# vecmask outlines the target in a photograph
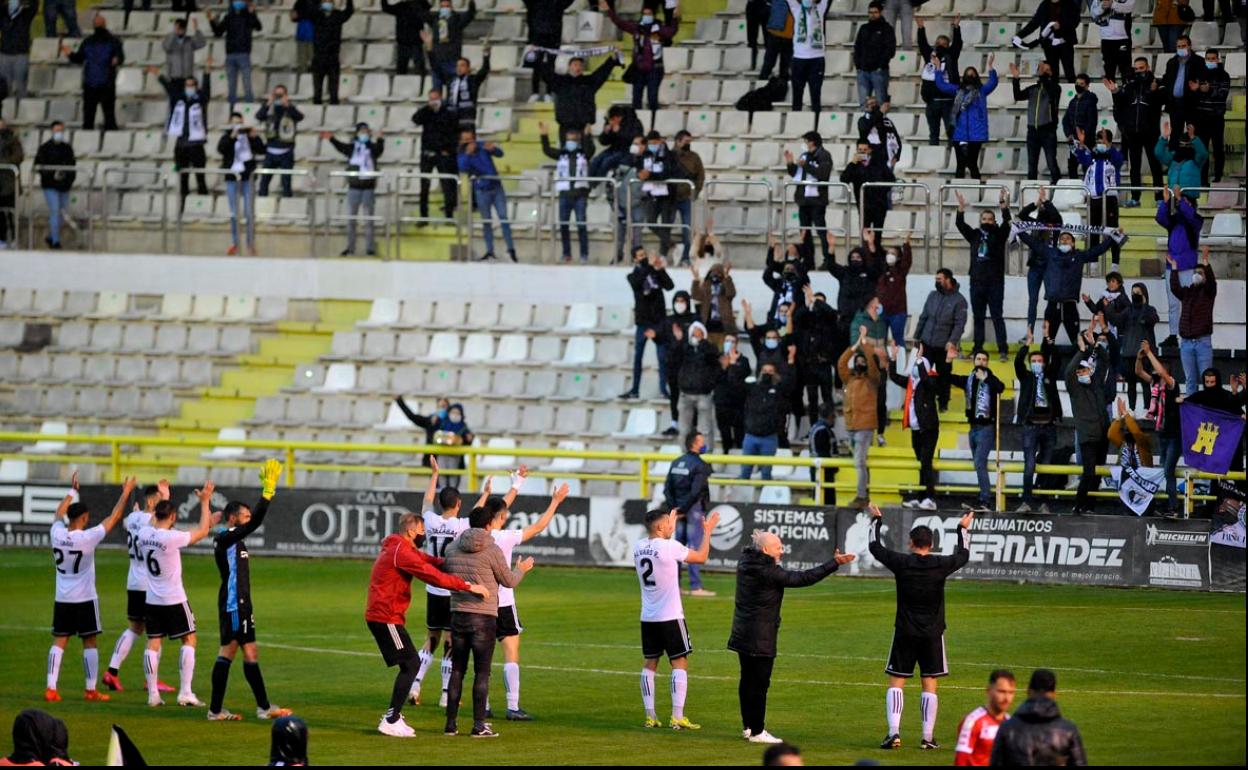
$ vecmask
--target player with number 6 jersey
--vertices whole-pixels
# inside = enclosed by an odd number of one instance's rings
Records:
[[[53,643],[48,654],[45,700],[51,703],[62,700],[57,689],[61,661],[70,637],[76,635],[82,640],[85,677],[85,699],[89,701],[108,701],[110,697],[97,691],[98,663],[97,636],[102,632],[97,589],[95,583],[95,548],[121,519],[126,503],[137,483],[133,477],[126,479],[120,496],[110,515],[95,527],[88,527],[90,512],[88,506],[80,501],[76,471],[71,478],[71,489],[59,505],[52,524],[50,534],[56,574],[52,631]]]
[[[641,686],[646,728],[661,727],[663,723],[656,717],[654,686],[659,659],[666,653],[672,668],[671,688],[672,710],[669,726],[675,730],[698,730],[701,726],[692,722],[683,714],[688,685],[687,657],[693,650],[685,622],[679,584],[679,564],[704,564],[709,554],[710,536],[719,520],[718,512],[702,521],[703,537],[696,551],[672,539],[676,527],[677,509],[669,512],[658,510],[647,511],[644,519],[647,535],[634,545],[634,560],[641,591],[641,634],[644,663],[641,675]]]
[[[211,501],[215,486],[209,479],[196,493],[200,501],[200,519],[196,529],[189,531],[175,529],[177,511],[167,499],[156,503],[151,523],[139,531],[138,546],[148,573],[148,585],[146,595],[146,628],[148,640],[144,656],[144,664],[149,706],[155,707],[165,704],[157,689],[157,678],[163,637],[181,640],[180,666],[180,683],[176,703],[185,706],[204,706],[191,689],[195,664],[196,626],[182,581],[181,549],[197,543],[208,535],[211,524]]]

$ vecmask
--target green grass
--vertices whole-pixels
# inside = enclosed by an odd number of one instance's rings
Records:
[[[946,748],[934,754],[913,749],[919,721],[917,689],[908,689],[903,725],[906,749],[886,755],[875,747],[885,730],[882,669],[890,640],[894,603],[892,581],[833,577],[819,585],[788,592],[769,708],[768,729],[802,747],[810,763],[848,763],[867,756],[893,764],[951,764],[957,721],[981,701],[983,683],[990,668],[1008,665],[1024,680],[1037,665],[1058,671],[1062,711],[1080,726],[1092,764],[1245,764],[1245,599],[1239,595],[952,582],[948,590],[948,648],[952,675],[942,682],[937,738]],[[408,707],[406,716],[419,735],[409,742],[375,734],[394,674],[381,663],[362,617],[369,565],[360,561],[298,560],[258,556],[251,561],[262,659],[271,697],[307,719],[311,732],[311,759],[317,764],[755,764],[762,750],[740,740],[735,656],[724,649],[732,615],[732,576],[716,574],[707,583],[720,597],[686,603],[694,646],[687,713],[704,727],[697,735],[642,730],[637,672],[640,668],[637,580],[630,571],[537,567],[518,592],[524,624],[521,703],[538,719],[531,724],[496,723],[502,739],[485,742],[441,736],[442,718],[436,706]],[[72,642],[62,668],[62,702],[49,708],[70,726],[72,755],[87,764],[104,760],[109,723],[122,724],[153,764],[261,763],[267,758],[268,726],[253,719],[254,702],[236,665],[225,704],[247,717],[243,723],[208,724],[203,709],[147,709],[141,685],[141,653],[133,652],[121,671],[127,690],[108,704],[83,703],[77,642]],[[0,736],[18,709],[45,706],[41,701],[52,599],[52,564],[43,552],[0,550]],[[187,557],[186,582],[202,628],[195,691],[206,701],[216,645],[216,571],[209,558]],[[98,575],[105,632],[101,642],[102,667],[124,622],[125,556],[112,550],[99,556]],[[176,654],[168,647],[162,662],[163,678],[176,684]],[[504,705],[498,655],[492,689],[495,710]],[[423,595],[407,618],[414,633],[423,628]],[[669,707],[663,667],[658,688],[660,715]],[[425,683],[430,697],[438,689],[436,668]]]

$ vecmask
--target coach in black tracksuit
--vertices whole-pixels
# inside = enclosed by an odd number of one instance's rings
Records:
[[[944,590],[946,578],[968,563],[970,556],[967,529],[974,515],[964,514],[958,525],[954,554],[950,555],[932,555],[933,534],[930,528],[922,525],[914,527],[909,534],[908,553],[893,551],[885,547],[881,541],[882,513],[873,505],[869,544],[869,553],[895,575],[897,601],[894,636],[885,672],[890,676],[890,685],[886,698],[889,732],[881,748],[899,748],[901,744],[899,733],[903,701],[902,685],[912,676],[917,662],[923,682],[921,709],[924,718],[922,748],[935,748],[933,733],[937,705],[936,678],[948,675],[943,634],[945,629]]]
[[[835,551],[833,559],[811,569],[799,572],[786,570],[778,564],[784,552],[784,545],[775,533],[756,531],[751,544],[745,547],[738,562],[733,623],[727,648],[738,653],[740,664],[739,700],[743,727],[748,736],[760,736],[765,730],[766,701],[776,652],[781,607],[785,587],[799,588],[814,585],[838,570],[840,564],[852,561],[856,557]]]

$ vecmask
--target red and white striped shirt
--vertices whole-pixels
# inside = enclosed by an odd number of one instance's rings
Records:
[[[1010,716],[1004,713],[998,718],[994,717],[982,706],[972,711],[963,719],[959,729],[957,743],[955,749],[955,766],[988,766],[997,732],[1000,726]]]

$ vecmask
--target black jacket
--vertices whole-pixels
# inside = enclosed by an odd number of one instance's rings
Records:
[[[421,153],[448,154],[456,154],[460,127],[458,113],[444,103],[437,111],[426,105],[415,112],[412,117],[412,122],[422,128],[421,143]]]
[[[249,142],[252,158],[244,163],[241,178],[245,180],[250,178],[259,162],[263,159],[265,152],[265,142],[257,136],[249,138]],[[230,130],[226,130],[218,142],[217,150],[221,157],[221,168],[229,170],[233,165],[235,160],[235,138]],[[228,174],[224,176],[228,180],[235,180],[235,174]]]
[[[392,3],[388,0],[382,0],[381,5],[382,11],[395,17],[395,42],[401,46],[422,46],[420,33],[430,10],[430,4],[428,0],[404,0]]]
[[[225,37],[225,49],[227,54],[248,53],[252,52],[252,38],[253,32],[261,31],[262,25],[257,15],[249,10],[236,11],[231,8],[225,15],[214,17],[210,22],[214,36],[220,38]]]
[[[682,289],[677,291],[672,298],[673,312],[665,317],[660,324],[656,340],[666,349],[666,374],[669,385],[678,383],[680,370],[685,346],[683,341],[687,338],[689,326],[698,319],[693,309],[692,299],[688,291]],[[676,301],[684,301],[688,309],[683,313],[677,314],[674,309]],[[672,331],[675,325],[679,325],[684,336],[678,341]]]
[[[1198,90],[1194,92],[1189,91],[1189,98],[1194,107],[1196,113],[1206,118],[1219,118],[1226,114],[1230,89],[1230,76],[1221,64],[1216,68],[1211,70],[1206,68],[1194,78],[1189,78],[1197,81],[1201,89],[1208,85],[1209,91]]]
[[[936,400],[939,376],[935,373],[929,374],[927,370],[920,367],[913,397],[914,406],[920,430],[939,430],[940,418]],[[897,361],[891,361],[889,375],[894,383],[904,390],[909,386],[909,374],[899,373]],[[909,416],[903,413],[901,418],[904,426],[909,427]],[[936,351],[938,355],[943,355],[943,351]]]
[[[1068,101],[1062,121],[1063,133],[1067,139],[1073,139],[1077,136],[1076,129],[1081,127],[1089,140],[1094,137],[1098,123],[1099,100],[1096,94],[1089,90],[1082,93],[1077,93]]]
[[[722,373],[722,369],[719,360],[720,350],[707,338],[695,347],[691,344],[687,335],[685,341],[681,346],[683,350],[678,378],[680,392],[695,395],[707,395],[712,393]]]
[[[774,249],[768,248],[765,258],[765,265],[762,277],[765,284],[774,292],[768,312],[768,320],[774,320],[780,301],[788,301],[796,305],[803,302],[803,287],[810,284],[809,271],[814,269],[813,250],[802,245],[798,249],[799,253],[798,260],[789,259],[787,255],[783,262],[776,261]],[[785,272],[791,268],[792,272]]]
[[[336,8],[327,14],[318,8],[311,18],[313,25],[313,31],[314,57],[321,60],[338,60],[340,52],[343,27],[353,14],[354,10],[353,0],[346,0],[346,5],[342,9]]]
[[[179,102],[186,102],[184,79],[171,79],[162,74],[158,76],[159,83],[165,88],[170,104],[170,120],[173,116],[173,111]],[[201,77],[194,101],[201,105],[205,130],[209,131],[209,104],[211,100],[211,73],[205,71]],[[184,122],[181,136],[176,137],[176,144],[180,146],[197,145],[203,146],[207,140],[201,141],[192,141],[189,137],[190,126],[189,113],[190,102],[188,104],[188,118]]]
[[[471,0],[464,12],[452,12],[446,20],[445,31],[440,24],[439,9],[431,8],[424,18],[424,23],[432,30],[432,42],[429,54],[431,62],[442,62],[454,65],[462,55],[462,47],[465,28],[476,18],[476,3]]]
[[[634,310],[635,324],[639,326],[652,326],[662,322],[666,313],[665,291],[674,289],[674,283],[665,269],[657,270],[645,259],[634,266],[627,279],[632,290],[634,298]]]
[[[833,560],[805,571],[792,571],[784,569],[771,557],[750,545],[745,547],[737,564],[737,580],[732,628],[727,645],[728,649],[751,655],[770,658],[776,656],[778,631],[781,622],[780,613],[785,587],[797,588],[813,585],[837,571],[839,565]]]
[[[348,186],[357,189],[375,189],[377,182],[376,178],[348,177]],[[369,139],[369,149],[374,161],[374,170],[378,170],[375,165],[377,160],[384,152],[384,139]],[[354,143],[341,141],[335,138],[330,138],[332,145],[349,160],[353,153]],[[348,162],[347,170],[352,172],[359,169]]]
[[[765,383],[760,379],[753,383],[746,385],[746,394],[744,416],[744,424],[746,433],[756,436],[763,437],[778,435],[783,428],[787,405],[789,400],[786,392],[781,383],[778,375],[774,380]]]
[[[1192,94],[1187,85],[1190,81],[1195,80],[1205,68],[1204,63],[1192,52],[1185,61],[1176,55],[1170,57],[1167,61],[1161,84],[1161,88],[1167,109],[1173,112],[1181,112],[1192,105],[1194,100]],[[1182,96],[1175,97],[1173,89],[1181,66],[1184,70],[1184,82],[1181,90]],[[1173,129],[1178,130],[1179,126]]]
[[[1121,356],[1128,362],[1135,357],[1140,349],[1142,341],[1146,341],[1156,350],[1155,326],[1159,321],[1158,310],[1149,303],[1149,295],[1146,284],[1139,282],[1132,285],[1132,293],[1137,287],[1143,292],[1144,303],[1138,306],[1129,301],[1122,310],[1111,304],[1106,311],[1106,318],[1117,330]]]
[[[875,21],[869,21],[858,27],[853,49],[853,63],[856,70],[873,71],[887,68],[896,51],[896,37],[893,27],[882,18]]]
[[[1015,410],[1014,423],[1020,425],[1031,424],[1036,397],[1036,378],[1030,367],[1030,358],[1031,352],[1029,346],[1023,344],[1017,352],[1014,363],[1016,377],[1018,381],[1018,398]],[[1055,346],[1047,339],[1041,343],[1040,352],[1045,356],[1045,365],[1043,375],[1043,385],[1053,422],[1057,423],[1062,418],[1062,407],[1057,386],[1057,382],[1059,362],[1056,356]]]
[[[699,502],[704,512],[709,508],[709,479],[711,475],[711,467],[697,454],[688,452],[672,463],[664,484],[665,504],[668,509],[677,509],[682,515],[687,513]]]
[[[0,12],[0,54],[13,55],[29,55],[32,43],[30,29],[33,21],[38,11],[38,0],[24,0],[18,9],[17,13],[10,15],[7,9],[7,4]]]
[[[34,161],[34,166],[74,166],[76,162],[75,156],[71,143],[67,141],[59,142],[48,140],[38,148]],[[77,173],[73,171],[61,171],[47,170],[40,172],[41,186],[45,189],[67,191],[71,189]]]
[[[892,182],[896,181],[893,171],[887,165],[884,153],[872,152],[871,157],[866,164],[856,161],[849,162],[840,175],[840,181],[853,187],[855,201],[861,200],[865,210],[885,211],[888,207],[891,188],[886,186],[872,186],[862,193],[862,184],[869,183]]]
[[[838,316],[837,311],[826,302],[817,302],[809,308],[799,301],[794,316],[794,336],[798,351],[798,359],[802,364],[811,365],[829,366],[835,363]]]
[[[562,19],[565,12],[576,0],[524,0],[529,43],[548,48],[558,48],[562,41]]]
[[[1056,6],[1048,0],[1038,0],[1037,8],[1029,22],[1017,31],[1018,38],[1025,38],[1033,32],[1041,30],[1051,21],[1057,21],[1061,27],[1057,37],[1063,38],[1064,45],[1073,45],[1078,42],[1076,36],[1079,28],[1082,8],[1084,4],[1078,0],[1061,0]]]
[[[1159,82],[1150,74],[1147,78],[1132,78],[1120,85],[1117,91],[1112,94],[1115,120],[1123,134],[1140,137],[1146,141],[1155,139],[1160,133],[1159,124],[1161,109],[1165,102],[1165,96]],[[1158,86],[1155,90],[1152,86],[1155,82]]]
[[[857,267],[851,263],[844,265],[838,263],[834,252],[830,253],[831,261],[823,266],[838,282],[837,309],[842,326],[848,324],[856,313],[863,308],[867,300],[875,294],[875,290],[881,271],[880,261],[869,254],[866,250],[862,248],[863,260]]]
[[[741,419],[743,425],[743,412],[746,398],[745,383],[751,372],[750,362],[745,356],[741,356],[736,363],[725,369],[722,376],[716,386],[713,396],[713,401],[717,414],[731,414]]]
[[[970,557],[968,532],[959,525],[957,529],[955,551],[950,555],[931,553],[922,555],[911,552],[904,553],[888,549],[881,541],[881,517],[871,519],[869,539],[869,553],[894,574],[896,583],[895,629],[899,635],[930,638],[941,636],[946,627],[944,604],[944,589],[947,577],[968,563]]]
[[[1000,726],[992,750],[990,766],[1087,766],[1087,761],[1079,730],[1073,723],[1063,718],[1055,701],[1042,694],[1027,699],[1011,718]]]
[[[1086,385],[1078,382],[1076,371],[1081,360],[1093,355],[1091,351],[1083,352],[1076,350],[1068,363],[1064,374],[1077,440],[1081,443],[1106,439],[1108,427],[1108,418],[1102,385],[1107,364],[1105,360],[1106,356],[1098,355],[1095,362],[1096,366],[1091,377],[1091,383]]]
[[[951,83],[960,78],[959,58],[963,45],[960,26],[953,26],[950,45],[945,48],[937,48],[928,43],[925,27],[918,28],[917,43],[926,75],[932,54],[936,54],[944,64],[944,70]],[[940,91],[935,84],[935,80],[922,79],[920,96],[925,103],[952,103],[953,97]]]
[[[549,68],[546,81],[549,93],[553,94],[555,99],[555,119],[560,126],[582,130],[587,126],[594,124],[596,117],[596,94],[607,80],[618,62],[615,56],[610,56],[593,72],[576,77],[554,74],[553,68]]]
[[[971,286],[998,286],[1004,283],[1005,266],[1010,230],[1010,212],[1008,207],[1002,207],[1000,211],[1000,220],[995,228],[985,231],[982,227],[973,228],[965,222],[964,212],[958,211],[955,222],[956,227],[970,245],[970,258],[969,281]]]
[[[792,179],[799,169],[803,170],[804,181],[827,182],[830,178],[832,171],[832,159],[830,153],[821,145],[814,153],[804,152],[801,157],[805,158],[805,166],[798,166],[795,162],[787,165],[788,176]],[[795,202],[799,205],[815,205],[826,206],[828,202],[828,186],[815,186],[815,194],[811,196],[806,195],[806,185],[796,187]]]
[[[965,392],[965,413],[969,424],[975,427],[996,424],[998,396],[1004,391],[1005,387],[1001,380],[997,378],[991,369],[987,369],[987,376],[982,383],[973,377],[973,371],[966,376],[951,374],[949,379],[951,384]],[[975,407],[978,388],[987,388],[989,393],[988,414],[984,417],[977,417]]]

